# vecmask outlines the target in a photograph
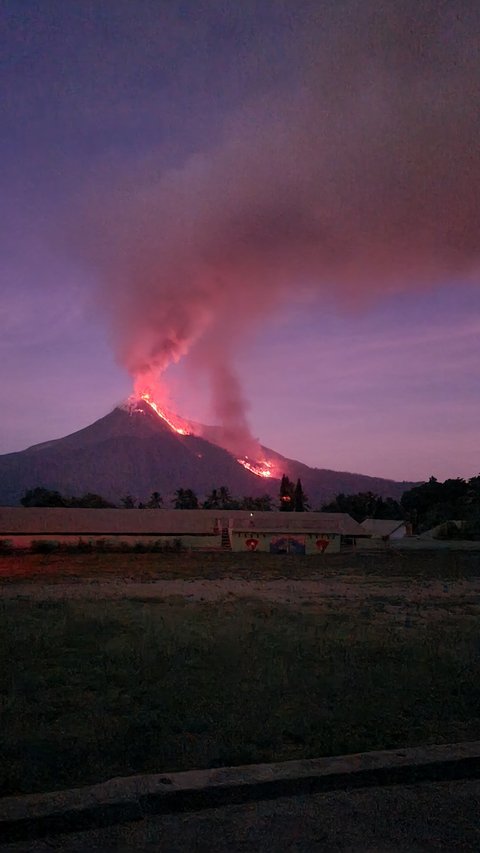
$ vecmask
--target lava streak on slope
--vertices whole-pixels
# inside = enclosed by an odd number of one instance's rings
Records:
[[[188,421],[160,407],[148,390],[139,394],[135,399],[131,398],[133,403],[136,401],[141,401],[147,404],[155,413],[159,417],[169,426],[171,430],[182,436],[194,435],[197,434]],[[261,460],[253,460],[246,456],[240,457],[233,456],[237,462],[250,472],[259,477],[268,479],[277,477],[273,464],[265,459]],[[221,442],[217,443],[222,446]]]
[[[246,469],[257,476],[265,478],[269,478],[276,477],[272,469],[273,468],[272,463],[265,460],[260,462],[251,462],[247,456],[242,458],[237,458],[237,462],[243,466]]]
[[[186,422],[169,412],[168,414],[158,406],[158,405],[153,399],[150,393],[146,392],[140,395],[140,399],[147,403],[158,416],[174,431],[178,434],[183,436],[192,434],[191,431],[186,428]]]

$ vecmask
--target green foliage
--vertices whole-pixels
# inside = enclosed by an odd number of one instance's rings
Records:
[[[400,504],[391,498],[384,499],[371,492],[363,492],[351,495],[340,494],[330,502],[324,504],[321,509],[325,512],[340,512],[348,514],[357,521],[361,522],[367,518],[386,519],[400,519],[404,518],[404,513]]]

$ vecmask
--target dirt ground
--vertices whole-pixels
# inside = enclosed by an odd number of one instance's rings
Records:
[[[13,556],[0,558],[0,599],[17,598],[43,600],[73,599],[96,600],[138,599],[148,601],[165,600],[188,603],[244,599],[260,600],[309,609],[316,612],[334,609],[370,607],[380,616],[403,616],[408,612],[431,621],[447,613],[476,618],[480,615],[480,569],[473,575],[472,570],[459,577],[428,577],[421,572],[422,564],[417,555],[406,561],[393,560],[388,571],[384,560],[370,566],[369,573],[364,573],[354,559],[349,571],[348,558],[321,564],[264,561],[239,565],[225,560],[224,555],[195,556],[194,560],[177,555],[160,568],[158,560],[152,562],[151,555],[132,555],[116,560],[110,555],[93,555],[57,557]],[[418,576],[412,576],[412,559],[419,568]]]
[[[335,560],[256,558],[260,555],[175,555],[83,554],[3,556],[0,560],[0,697],[2,706],[0,788],[6,794],[58,789],[139,772],[158,772],[340,754],[410,745],[479,739],[478,627],[480,614],[480,571],[470,555],[438,559],[428,555],[370,557],[341,554]]]

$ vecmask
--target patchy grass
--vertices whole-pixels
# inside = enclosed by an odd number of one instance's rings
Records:
[[[52,583],[78,579],[128,579],[144,582],[166,579],[195,578],[215,579],[230,577],[254,579],[287,577],[298,579],[321,575],[325,577],[341,577],[345,575],[374,576],[388,582],[393,577],[413,578],[417,580],[441,579],[452,580],[480,575],[480,554],[473,552],[410,552],[390,551],[377,554],[345,553],[328,555],[296,556],[247,553],[238,554],[225,552],[203,553],[195,552],[176,554],[138,553],[122,553],[36,554],[28,553],[0,554],[0,580],[5,583],[42,579]]]
[[[480,648],[476,625],[460,616],[420,627],[387,620],[369,607],[366,612],[337,611],[319,614],[242,599],[216,605],[166,601],[32,601],[15,599],[0,601],[0,793],[6,795],[92,783],[120,774],[156,772],[325,755],[480,737]]]

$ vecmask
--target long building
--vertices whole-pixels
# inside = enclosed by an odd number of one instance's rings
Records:
[[[80,540],[94,544],[107,540],[117,543],[175,543],[183,549],[208,550],[259,551],[274,553],[299,553],[308,554],[340,551],[342,544],[355,544],[357,539],[370,536],[364,529],[346,513],[329,513],[252,512],[240,510],[103,509],[0,507],[0,539],[9,540],[16,548],[30,548],[33,541],[44,540],[75,544]]]

